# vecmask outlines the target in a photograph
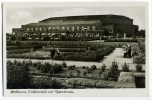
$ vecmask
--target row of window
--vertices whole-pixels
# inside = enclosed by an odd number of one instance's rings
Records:
[[[68,31],[66,30],[73,31],[86,31],[84,30],[92,31],[90,30],[95,31],[97,30],[97,27],[95,26],[90,27],[92,26],[86,26],[78,27],[80,26],[74,27],[75,26],[69,27],[61,27],[57,26],[55,27],[42,27],[36,28],[38,27],[32,28],[27,28],[26,30],[27,32],[32,31]],[[80,30],[80,28],[81,28],[81,29]]]
[[[99,33],[84,33],[86,34],[78,33],[72,33],[67,36],[69,37],[77,37],[88,36],[95,37],[99,37]],[[32,35],[28,34],[23,34],[23,36],[28,37],[39,37],[39,35],[37,34],[30,34]],[[42,37],[45,36],[61,36],[63,34],[51,34],[50,33],[42,35]]]

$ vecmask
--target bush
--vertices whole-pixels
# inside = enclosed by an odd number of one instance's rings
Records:
[[[69,67],[68,65],[68,70],[74,70],[75,69],[75,65],[70,65]]]
[[[101,71],[104,72],[106,67],[106,65],[104,63],[101,67]]]
[[[86,69],[86,67],[84,66],[82,66],[82,69]]]
[[[54,68],[54,73],[58,73],[58,72],[62,71],[62,66],[59,64],[55,63]]]
[[[67,66],[66,62],[62,62],[62,66],[63,68],[67,68]]]
[[[76,70],[77,76],[78,77],[79,77],[81,72],[78,70]]]
[[[41,71],[43,73],[48,73],[50,69],[52,66],[50,63],[46,62],[45,62],[43,66],[42,64]]]
[[[16,45],[18,46],[22,45],[22,43],[18,41],[16,41]]]
[[[125,62],[124,65],[122,67],[122,71],[125,72],[129,72],[129,64],[128,66]]]
[[[92,72],[92,69],[91,68],[87,68],[87,72],[90,73]]]
[[[117,81],[118,79],[118,71],[119,73],[117,62],[113,61],[115,62],[112,62],[112,66],[110,67],[109,72],[108,70],[105,74],[104,72],[104,79],[108,80]]]
[[[92,65],[91,68],[91,70],[96,70],[96,68],[97,70],[96,65]]]
[[[27,66],[22,66],[20,63],[20,61],[18,65],[15,65],[19,62],[15,61],[16,62],[11,64],[13,65],[10,65],[10,60],[9,63],[7,65],[7,88],[10,89],[25,89],[30,88],[30,78],[31,80],[29,73],[27,69],[28,69]]]
[[[59,89],[63,88],[63,87],[62,83],[56,80],[53,80],[49,77],[43,76],[45,77],[38,77],[31,82],[31,87],[35,89]]]
[[[136,72],[142,72],[142,66],[139,64],[137,64],[136,67]]]

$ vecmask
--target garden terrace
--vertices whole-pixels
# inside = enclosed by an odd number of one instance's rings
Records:
[[[55,55],[54,59],[57,60],[65,60],[82,61],[98,61],[102,59],[105,56],[111,52],[115,49],[114,45],[107,45],[103,43],[99,42],[95,42],[77,41],[54,41],[48,42],[50,43],[40,41],[38,42],[28,42],[30,41],[25,42],[21,41],[23,42],[16,42],[16,49],[15,47],[13,48],[18,50],[10,50],[8,54],[7,53],[7,58],[21,58],[42,59],[50,59],[50,51],[52,47],[56,49],[57,48],[59,48],[60,54],[61,55]],[[9,45],[12,43],[8,44]]]
[[[92,65],[91,68],[84,66],[78,68],[73,65],[67,66],[65,62],[61,64],[51,63],[45,62],[47,63],[37,62],[33,62],[30,59],[28,60],[19,61],[15,60],[13,62],[8,60],[7,63],[7,80],[8,78],[7,84],[7,88],[10,89],[56,89],[75,88],[136,88],[136,86],[135,82],[137,82],[141,80],[142,79],[135,79],[135,77],[141,78],[140,77],[144,78],[145,77],[144,73],[130,72],[129,73],[124,70],[122,74],[122,69],[118,71],[118,66],[116,62],[112,62],[112,65],[110,69],[107,69],[101,65],[101,68],[97,69],[95,65]],[[132,86],[122,84],[124,79],[125,79],[125,83],[130,84],[132,84]],[[144,86],[144,82],[141,83]],[[129,79],[131,81],[126,81]],[[144,88],[144,87],[140,87],[140,88]]]

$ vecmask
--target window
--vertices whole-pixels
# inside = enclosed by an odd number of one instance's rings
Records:
[[[65,27],[62,27],[62,30],[65,30]]]
[[[72,27],[72,31],[76,30],[75,29],[73,25]]]
[[[53,31],[54,30],[57,28],[53,27]]]
[[[58,30],[60,30],[60,27],[58,26],[55,28]]]
[[[77,26],[77,31],[79,31],[79,26]]]
[[[92,30],[95,31],[96,27],[94,26],[92,26]]]
[[[33,28],[31,28],[31,31],[33,31]]]
[[[39,30],[42,31],[42,30],[41,26]]]
[[[27,32],[28,31],[31,29],[27,28]]]
[[[35,32],[36,31],[39,29],[35,28]]]
[[[90,28],[91,27],[87,26],[87,30],[90,30]]]
[[[70,30],[69,26],[68,28],[67,26],[67,30]]]
[[[49,32],[51,29],[52,31],[52,27],[48,27]]]

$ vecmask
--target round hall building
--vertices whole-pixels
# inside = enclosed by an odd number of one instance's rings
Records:
[[[60,17],[56,17],[45,19],[36,23],[32,23],[24,25],[21,25],[21,28],[14,28],[12,29],[12,33],[18,35],[19,37],[23,37],[28,39],[29,40],[38,40],[49,39],[47,40],[62,38],[79,39],[84,38],[101,39],[101,37],[110,36],[117,37],[119,36],[120,37],[124,36],[125,33],[127,37],[131,37],[132,36],[138,31],[138,27],[137,25],[133,25],[133,19],[130,18],[125,16],[115,15],[86,15],[84,16],[72,16]]]

